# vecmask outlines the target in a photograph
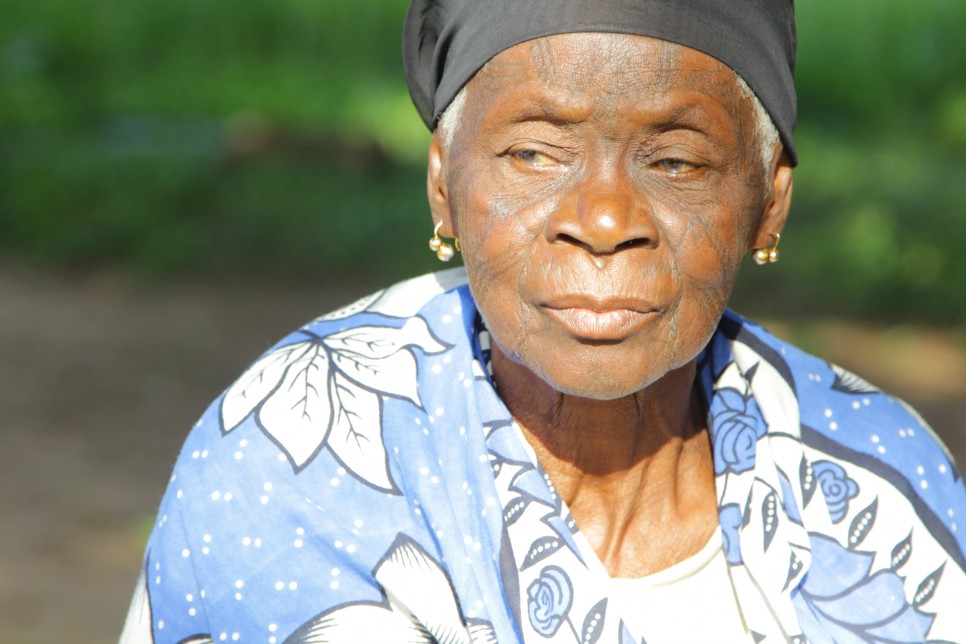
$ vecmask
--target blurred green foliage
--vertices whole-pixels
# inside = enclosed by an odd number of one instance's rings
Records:
[[[0,249],[6,256],[68,268],[111,266],[155,276],[259,277],[313,280],[332,273],[387,281],[434,268],[436,262],[424,246],[431,230],[424,194],[424,155],[428,136],[408,99],[401,72],[398,38],[406,2],[399,0],[5,0],[0,5]],[[782,241],[783,263],[767,268],[747,268],[736,295],[740,307],[773,314],[811,312],[946,322],[966,321],[966,40],[960,33],[966,21],[966,4],[949,0],[849,0],[798,1],[800,118],[796,138],[800,151],[793,215]]]

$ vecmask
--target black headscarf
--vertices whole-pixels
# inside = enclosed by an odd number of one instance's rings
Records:
[[[734,70],[751,87],[775,123],[792,164],[797,161],[792,135],[796,117],[796,95],[793,82],[796,40],[792,0],[413,0],[407,13],[403,36],[403,55],[406,78],[414,104],[428,127],[432,130],[443,111],[475,73],[495,54],[522,42],[559,33],[604,32],[643,35],[677,43],[712,56]]]

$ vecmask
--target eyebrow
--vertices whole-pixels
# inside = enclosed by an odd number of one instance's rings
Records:
[[[511,115],[510,123],[515,124],[534,122],[544,122],[554,126],[564,128],[573,126],[586,120],[586,117],[578,116],[575,110],[568,114],[560,110],[555,106],[545,101],[538,101],[524,106]]]

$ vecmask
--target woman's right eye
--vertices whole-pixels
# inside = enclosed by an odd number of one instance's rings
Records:
[[[556,164],[556,161],[549,156],[539,151],[528,149],[524,149],[511,152],[510,156],[515,159],[530,166],[539,167],[549,167]]]

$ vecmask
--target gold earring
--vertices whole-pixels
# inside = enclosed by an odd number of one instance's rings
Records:
[[[432,251],[436,253],[437,257],[440,261],[447,262],[451,260],[456,252],[461,251],[460,243],[458,238],[454,238],[455,247],[440,238],[438,232],[444,222],[440,222],[435,225],[433,238],[429,240],[428,246]]]
[[[781,235],[778,233],[769,233],[775,240],[772,246],[764,248],[754,249],[752,256],[754,262],[759,265],[763,265],[767,263],[774,263],[779,261],[780,255],[778,248]]]

